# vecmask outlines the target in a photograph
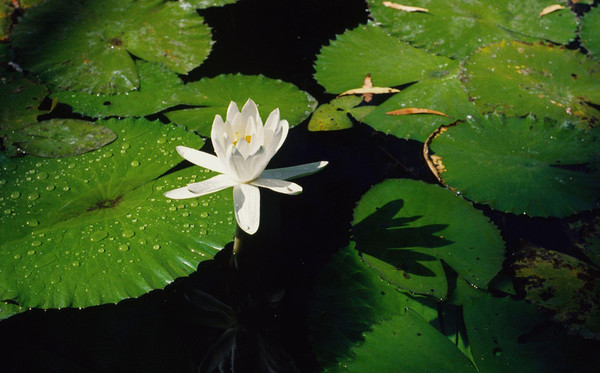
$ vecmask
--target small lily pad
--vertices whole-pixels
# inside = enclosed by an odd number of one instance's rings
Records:
[[[471,200],[485,204],[502,211],[535,216],[555,216],[562,217],[600,206],[600,172],[594,165],[600,162],[600,149],[595,138],[567,124],[560,124],[549,119],[537,119],[531,116],[524,118],[506,118],[501,116],[491,115],[481,118],[471,118],[455,126],[449,127],[434,138],[430,145],[436,156],[441,157],[444,169],[440,176],[445,183]]]
[[[60,157],[77,155],[103,147],[116,139],[116,134],[111,130],[105,127],[87,121],[71,119],[52,119],[49,120],[27,125],[21,128],[8,138],[12,145],[18,148],[21,152],[40,157]]]
[[[115,94],[138,89],[139,83],[137,70],[131,54],[148,61],[159,62],[175,72],[183,74],[200,65],[210,51],[212,42],[209,28],[193,7],[182,2],[146,0],[111,0],[101,1],[49,0],[28,10],[13,30],[12,35],[19,62],[23,68],[38,74],[50,85],[59,89],[78,90],[93,93]]]
[[[444,299],[447,287],[444,272],[438,260],[442,260],[467,280],[481,288],[486,288],[489,282],[500,271],[504,257],[504,245],[497,228],[479,211],[468,202],[446,189],[419,181],[399,179],[385,181],[377,185],[363,195],[354,212],[353,231],[357,247],[360,251],[378,259],[380,266],[364,259],[382,274],[386,280],[410,291],[415,291],[422,281],[431,281],[434,277],[443,283],[443,287],[433,288],[425,293]],[[465,230],[466,225],[471,229]]]
[[[192,105],[197,105],[202,107],[170,111],[164,114],[174,123],[184,126],[189,130],[198,132],[202,136],[210,137],[210,133],[215,115],[218,114],[225,118],[228,106],[233,100],[241,107],[250,97],[256,103],[264,121],[269,113],[276,108],[280,108],[281,118],[287,120],[292,127],[300,123],[313,112],[317,105],[316,100],[310,95],[290,83],[261,76],[249,76],[238,74],[226,74],[211,78],[204,78],[199,81],[186,84],[186,90],[179,96],[182,101]]]
[[[350,115],[359,121],[376,107],[372,106],[358,106],[364,99],[360,96],[344,96],[334,99],[326,104],[321,105],[316,109],[311,118],[308,125],[309,131],[331,131],[351,128],[353,124],[352,120],[347,116]]]
[[[475,116],[479,114],[478,110],[465,93],[455,72],[440,78],[430,78],[417,83],[394,95],[379,106],[364,118],[363,122],[375,129],[384,133],[393,135],[399,138],[412,139],[424,142],[432,132],[441,126],[450,124],[459,119],[463,119],[470,115]],[[429,114],[417,114],[398,116],[386,114],[392,111],[409,107],[425,108],[445,113],[448,117]]]
[[[600,8],[596,7],[590,10],[589,12],[584,15],[581,21],[580,36],[582,45],[586,48],[588,52],[598,60],[600,57]]]
[[[510,116],[522,116],[531,113],[540,116],[546,116],[561,121],[570,121],[583,128],[596,124],[600,119],[600,113],[596,105],[600,104],[600,64],[577,51],[572,51],[556,46],[538,44],[534,45],[516,42],[503,42],[480,48],[464,62],[465,70],[463,80],[466,90],[481,112],[498,112]]]
[[[47,159],[28,156],[14,159],[1,158],[0,197],[0,299],[12,301],[20,306],[45,308],[86,307],[138,296],[154,289],[162,288],[179,276],[185,276],[196,270],[199,262],[210,258],[231,239],[235,230],[231,190],[187,201],[172,201],[161,195],[165,191],[211,177],[213,173],[193,167],[159,177],[181,161],[174,146],[183,145],[198,148],[204,143],[200,137],[175,126],[139,119],[116,120],[110,119],[99,123],[118,134],[117,140],[99,150],[68,158]]]
[[[564,324],[571,334],[575,334],[589,338],[600,339],[600,270],[570,256],[555,251],[534,247],[528,247],[517,254],[517,259],[513,265],[516,279],[519,289],[525,293],[525,299],[552,313],[554,321]]]
[[[433,55],[398,40],[394,37],[387,34],[382,28],[370,24],[361,26],[337,36],[336,40],[331,41],[330,45],[322,48],[315,64],[315,79],[330,93],[338,94],[362,86],[365,77],[369,74],[374,85],[381,87],[394,87],[421,80],[428,77],[443,76],[458,65],[456,61]]]
[[[433,0],[411,0],[410,5],[428,9],[428,13],[418,12],[405,12],[384,6],[380,0],[368,0],[369,7],[372,17],[390,34],[417,47],[422,47],[433,53],[459,59],[466,57],[478,47],[503,40],[541,41],[548,40],[561,44],[565,44],[574,39],[577,26],[575,17],[568,8],[540,17],[540,12],[547,6],[558,2],[554,0],[509,0],[490,3],[489,1],[473,0],[467,2],[460,0],[437,1]]]

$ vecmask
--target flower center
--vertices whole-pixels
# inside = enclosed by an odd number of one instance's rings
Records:
[[[241,132],[236,132],[235,135],[233,143],[236,148],[238,143],[241,138],[244,138],[247,143],[250,144],[252,139],[252,135],[247,135],[243,136],[239,133]]]

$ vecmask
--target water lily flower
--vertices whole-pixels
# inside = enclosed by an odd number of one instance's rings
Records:
[[[216,156],[208,153],[183,146],[178,146],[177,151],[184,158],[192,163],[219,173],[212,178],[163,193],[169,199],[184,199],[197,197],[233,187],[235,215],[239,227],[249,234],[254,234],[258,230],[260,218],[260,196],[259,187],[267,188],[280,193],[294,195],[302,192],[302,187],[287,180],[311,174],[323,168],[329,162],[323,161],[283,168],[265,170],[266,166],[285,141],[289,128],[288,122],[280,119],[279,109],[273,110],[263,126],[256,104],[249,98],[240,112],[236,103],[232,101],[227,109],[226,122],[220,115],[216,115],[212,125],[211,138]]]

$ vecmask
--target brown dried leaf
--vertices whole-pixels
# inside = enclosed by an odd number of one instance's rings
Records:
[[[403,5],[395,3],[388,1],[383,1],[382,4],[386,7],[387,7],[407,12],[428,12],[430,11],[426,8],[416,7]]]
[[[446,169],[442,161],[442,157],[437,156],[429,153],[431,141],[442,133],[446,131],[448,127],[443,126],[439,128],[429,135],[423,146],[423,156],[427,164],[431,171],[441,184],[445,184],[443,179],[441,177],[441,173],[445,172]]]
[[[386,112],[387,115],[398,115],[423,114],[430,114],[448,117],[450,116],[446,114],[445,113],[433,110],[422,108],[403,108],[405,109],[393,110],[395,111]]]
[[[396,93],[401,91],[395,88],[385,87],[374,87],[369,73],[365,77],[363,84],[361,88],[353,89],[344,92],[338,95],[337,97],[348,95],[362,94],[365,102],[371,102],[373,94],[383,94]]]
[[[541,17],[554,12],[565,8],[563,5],[559,4],[556,4],[545,7],[540,13],[539,16]]]

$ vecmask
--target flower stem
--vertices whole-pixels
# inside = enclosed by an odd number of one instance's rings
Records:
[[[237,224],[236,227],[236,233],[234,239],[233,248],[229,263],[231,267],[237,269],[238,267],[237,261],[237,257],[242,248],[243,244],[244,233],[242,229]]]

